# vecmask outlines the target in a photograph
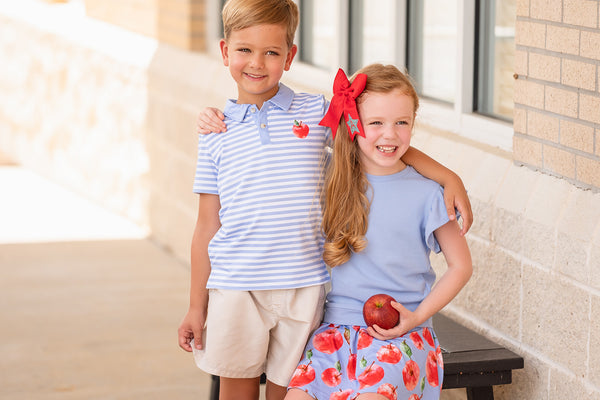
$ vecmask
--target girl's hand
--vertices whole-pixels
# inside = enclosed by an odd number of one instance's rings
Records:
[[[398,325],[390,329],[383,329],[376,325],[367,328],[368,333],[375,338],[382,340],[387,340],[402,336],[403,335],[417,326],[422,322],[418,321],[416,314],[412,312],[399,303],[394,301],[390,303],[400,314]]]
[[[456,220],[456,216],[455,209],[458,209],[462,218],[462,227],[460,233],[463,237],[468,232],[473,222],[473,215],[470,202],[465,188],[462,182],[457,175],[456,179],[449,182],[444,186],[444,200],[450,220]]]
[[[215,133],[226,132],[227,128],[226,124],[223,122],[224,118],[224,114],[217,108],[207,107],[201,111],[197,119],[197,134],[207,134],[213,132]]]

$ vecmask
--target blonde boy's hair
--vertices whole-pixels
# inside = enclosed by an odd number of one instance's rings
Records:
[[[325,239],[323,258],[327,265],[334,267],[347,262],[350,258],[353,252],[357,253],[365,249],[367,244],[365,237],[367,231],[370,203],[367,194],[369,184],[361,163],[358,139],[352,141],[347,131],[346,123],[342,120],[339,125],[334,142],[333,157],[328,169],[325,183],[322,227]],[[357,105],[364,101],[364,95],[370,93],[389,93],[395,90],[400,90],[403,94],[412,98],[413,102],[413,110],[415,115],[419,106],[419,98],[409,76],[392,65],[371,64],[356,72],[349,80],[353,82],[358,74],[362,73],[367,75],[366,87],[360,96],[356,98]]]
[[[294,37],[299,21],[299,13],[297,5],[291,0],[228,0],[222,11],[222,15],[224,31],[224,39],[227,41],[231,33],[235,31],[258,25],[269,24],[281,25],[285,27],[287,31],[286,40],[289,48],[293,47]]]

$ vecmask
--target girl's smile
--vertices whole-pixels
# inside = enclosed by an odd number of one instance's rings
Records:
[[[386,146],[380,145],[376,147],[380,152],[385,153],[393,153],[399,147],[395,146]]]

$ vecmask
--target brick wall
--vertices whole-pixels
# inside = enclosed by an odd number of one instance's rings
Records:
[[[517,10],[516,33],[514,140],[514,161],[563,178],[582,187],[600,190],[600,49],[599,0],[519,0]]]

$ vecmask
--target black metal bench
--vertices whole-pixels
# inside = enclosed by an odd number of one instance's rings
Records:
[[[444,370],[443,389],[466,388],[467,400],[493,400],[493,386],[512,383],[512,370],[524,368],[524,362],[523,358],[502,346],[465,327],[442,314],[438,314],[433,317],[433,324],[443,352]],[[218,400],[219,394],[219,376],[212,376],[210,396],[209,400]],[[261,383],[265,383],[265,374],[261,378]]]

